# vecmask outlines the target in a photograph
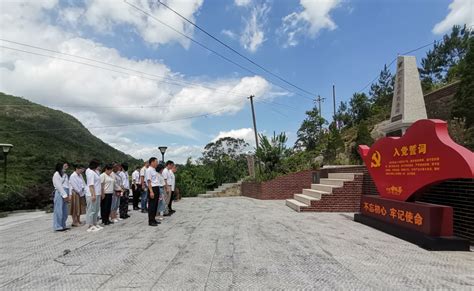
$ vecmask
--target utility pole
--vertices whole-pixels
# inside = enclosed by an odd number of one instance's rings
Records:
[[[257,150],[259,146],[258,143],[258,136],[256,123],[256,119],[255,114],[254,105],[253,101],[254,95],[251,95],[251,96],[247,98],[250,99],[252,113],[253,121],[254,132],[255,136],[256,148]]]
[[[250,99],[252,113],[253,121],[254,132],[256,145],[256,151],[258,150],[259,146],[258,139],[258,135],[257,130],[255,113],[253,100],[254,96],[255,95],[252,95],[247,98]],[[261,170],[260,168],[260,164],[257,158],[257,164],[259,172],[260,174]]]
[[[335,90],[335,86],[333,83],[333,113],[334,111],[333,120],[335,124],[337,130],[338,126],[338,125],[336,121],[336,99]]]
[[[319,113],[320,117],[322,117],[321,110],[321,102],[324,101],[325,98],[321,98],[319,94],[318,96],[315,100],[317,103],[318,101]]]

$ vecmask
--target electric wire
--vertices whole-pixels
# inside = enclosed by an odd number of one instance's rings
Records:
[[[218,52],[210,48],[202,43],[187,35],[181,32],[173,27],[162,21],[153,15],[137,6],[128,2],[125,0],[123,2],[144,14],[172,30],[194,43],[203,48],[218,56],[223,59],[248,72],[255,75],[260,75],[252,70],[232,60]],[[309,100],[314,100],[311,98],[289,89],[269,80],[269,82],[278,87],[286,91],[294,93],[296,95]]]
[[[282,77],[272,72],[241,53],[227,44],[222,41],[198,25],[181,14],[169,6],[159,0],[158,1],[160,4],[174,13],[187,22],[192,25],[205,34],[222,45],[241,57],[264,71],[269,74],[283,82],[299,90],[312,96],[316,95],[316,94],[304,89],[299,86],[292,83],[288,81]]]

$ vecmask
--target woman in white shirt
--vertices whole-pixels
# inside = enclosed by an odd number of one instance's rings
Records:
[[[52,179],[55,190],[54,195],[54,203],[53,226],[54,231],[63,231],[67,230],[66,225],[68,214],[68,209],[67,204],[70,200],[67,188],[64,188],[64,176],[68,177],[64,172],[64,163],[58,163],[55,168],[55,172]]]
[[[112,200],[114,193],[115,179],[112,173],[113,166],[108,163],[105,167],[105,171],[100,175],[100,179],[102,187],[102,191],[101,210],[101,217],[103,225],[109,225],[113,223],[110,220]]]
[[[86,213],[86,222],[89,226],[87,230],[89,232],[95,232],[100,230],[103,228],[97,224],[98,216],[99,212],[102,193],[99,173],[97,171],[99,168],[100,162],[94,158],[89,164],[89,167],[86,171],[86,189],[85,193],[87,206]]]
[[[71,203],[70,204],[70,213],[73,221],[72,226],[75,227],[81,226],[80,215],[85,214],[86,206],[86,201],[84,196],[85,194],[85,183],[82,175],[84,171],[84,167],[80,165],[75,165],[75,171],[71,175],[69,179]]]

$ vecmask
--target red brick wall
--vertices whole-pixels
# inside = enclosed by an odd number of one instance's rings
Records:
[[[259,199],[268,200],[272,199],[276,200],[293,198],[294,193],[295,194],[301,193],[303,189],[310,188],[313,180],[313,175],[314,171],[310,170],[290,174],[278,177],[272,180],[264,182],[243,182],[241,188],[243,196]]]
[[[326,212],[359,212],[360,208],[360,201],[362,193],[363,185],[363,175],[356,175],[353,181],[344,182],[344,187],[338,188],[333,188],[333,194],[323,195],[321,200],[313,201],[312,202],[310,207],[301,208],[301,211]]]
[[[321,178],[328,178],[328,174],[331,173],[362,173],[363,175],[362,186],[362,192],[367,195],[378,195],[378,192],[374,183],[369,173],[365,166],[359,165],[361,166],[354,166],[338,168],[334,168],[322,169],[321,172]]]

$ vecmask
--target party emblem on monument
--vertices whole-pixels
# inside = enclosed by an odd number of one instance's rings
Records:
[[[402,201],[408,201],[416,193],[426,187],[444,180],[460,178],[474,178],[474,153],[467,149],[455,143],[449,136],[446,122],[439,120],[420,120],[413,124],[402,137],[386,137],[379,140],[370,148],[364,145],[359,146],[359,150],[370,174],[374,181],[381,197]]]
[[[415,57],[399,56],[397,62],[397,72],[390,120],[385,123],[384,130],[386,137],[380,139],[371,147],[360,145],[359,152],[377,188],[379,195],[362,195],[360,213],[354,216],[354,220],[411,242],[429,250],[446,250],[469,251],[469,241],[453,236],[453,207],[417,202],[416,198],[421,195],[430,186],[446,180],[465,178],[474,179],[474,153],[456,143],[450,138],[446,121],[427,118]]]

